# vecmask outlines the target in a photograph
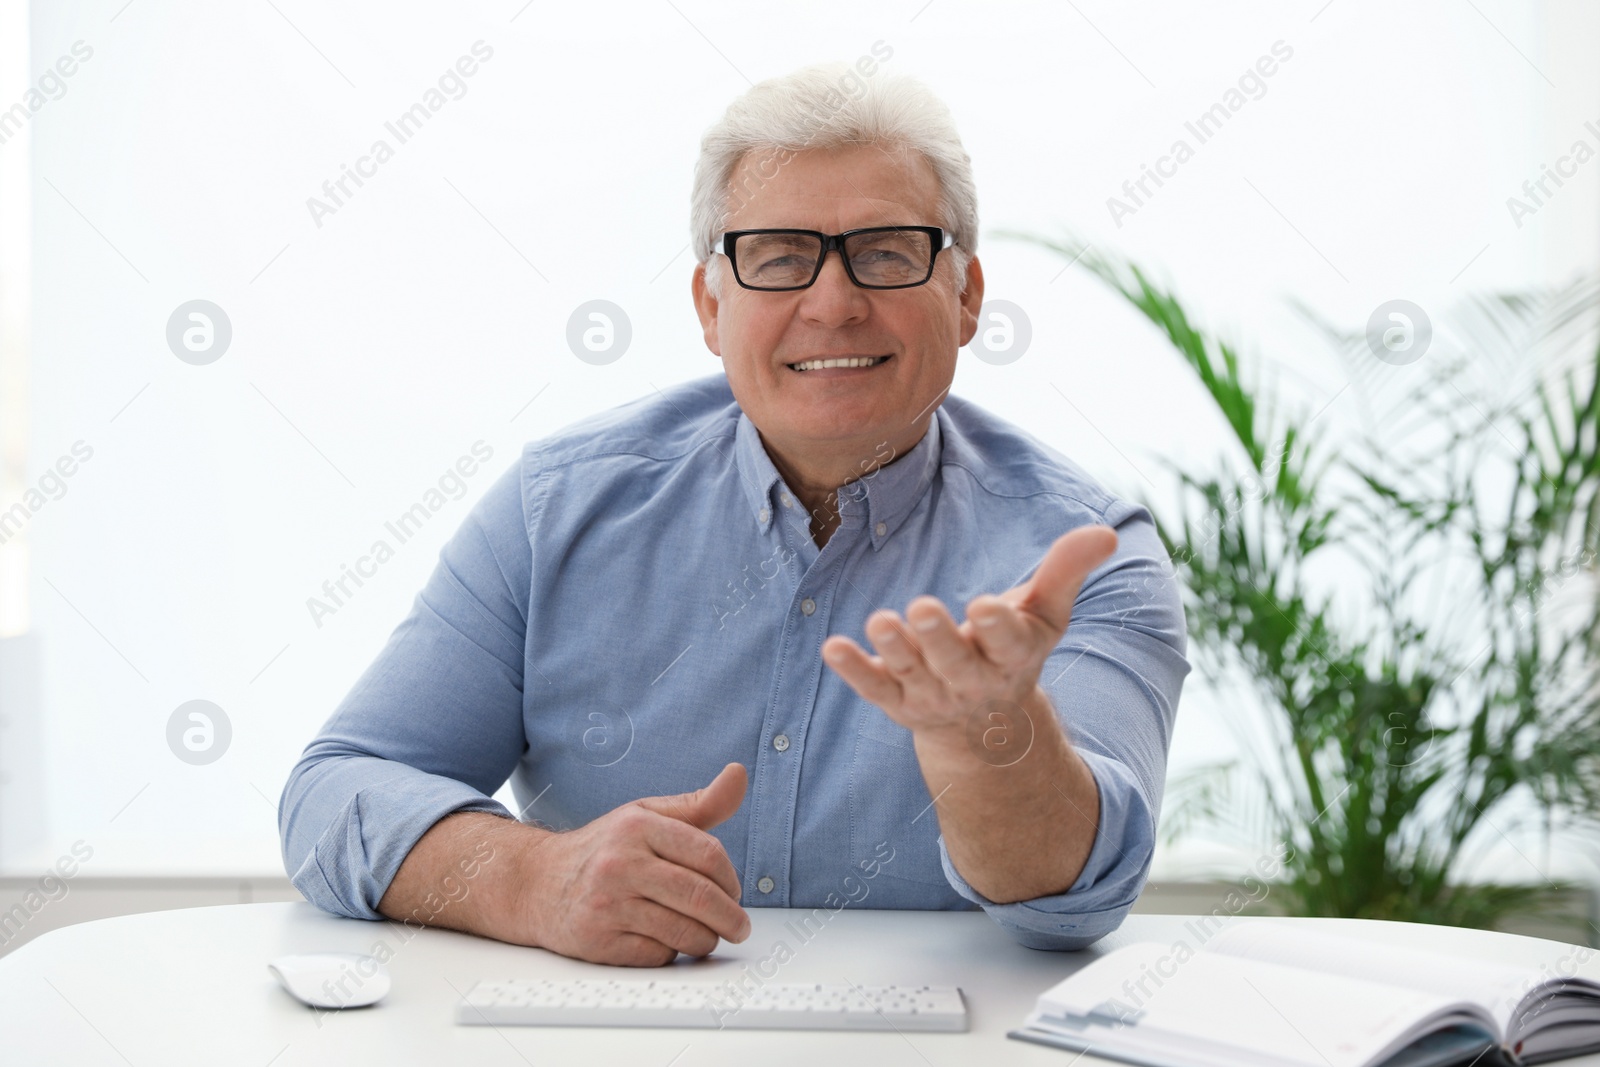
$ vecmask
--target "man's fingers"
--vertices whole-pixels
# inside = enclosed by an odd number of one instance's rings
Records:
[[[609,945],[595,950],[593,954],[576,957],[614,966],[655,967],[672,963],[678,954],[678,950],[646,935],[624,931],[617,934]]]
[[[741,764],[729,763],[706,787],[684,794],[640,798],[636,803],[648,809],[690,824],[701,830],[708,830],[732,816],[741,805],[747,786],[747,772]]]
[[[736,870],[719,840],[707,833],[672,820],[656,820],[645,833],[645,844],[659,857],[680,867],[703,874],[713,882],[734,902],[739,901],[741,889]]]
[[[1016,606],[997,596],[984,595],[974,599],[968,606],[965,635],[973,638],[991,662],[1005,667],[1024,662],[1035,653],[1038,641],[1037,624],[1029,625],[1029,621]]]
[[[672,863],[652,865],[647,875],[636,880],[634,891],[672,911],[697,921],[728,941],[736,943],[743,941],[749,935],[750,923],[743,909],[714,882],[702,874]]]
[[[701,809],[705,821],[693,824],[702,830],[708,830],[732,817],[742,804],[747,788],[748,776],[743,764],[731,763],[726,765],[716,778],[702,790],[698,791],[701,795]]]
[[[1064,631],[1070,620],[1073,604],[1088,573],[1110,556],[1117,545],[1116,533],[1108,526],[1095,525],[1077,528],[1059,537],[1047,551],[1031,579],[1020,587],[1024,593],[1017,605],[1042,618],[1059,632]]]
[[[621,907],[619,917],[620,925],[627,930],[689,956],[702,957],[712,954],[720,942],[719,936],[702,922],[645,898],[634,898]]]
[[[888,671],[881,658],[867,655],[852,639],[834,634],[824,641],[822,652],[824,658],[831,668],[865,700],[880,707],[897,707],[902,697],[901,685]]]

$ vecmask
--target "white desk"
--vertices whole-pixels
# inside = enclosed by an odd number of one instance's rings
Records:
[[[458,933],[333,918],[303,902],[212,907],[126,916],[61,928],[0,959],[0,1063],[10,1065],[294,1067],[307,1064],[420,1064],[455,1067],[640,1064],[655,1067],[721,1064],[756,1067],[804,1062],[809,1067],[957,1067],[998,1062],[1068,1067],[1074,1055],[1007,1039],[1042,991],[1104,950],[1139,939],[1198,941],[1183,917],[1134,915],[1120,930],[1084,953],[1046,953],[1020,947],[981,912],[940,913],[842,910],[805,942],[787,925],[799,912],[752,908],[753,935],[743,945],[723,946],[713,957],[654,971],[612,969]],[[769,980],[949,984],[964,988],[972,1029],[962,1034],[637,1029],[627,1030],[459,1026],[452,1021],[458,997],[480,978],[672,975],[721,982],[771,958],[780,938],[794,954]],[[265,968],[278,955],[323,950],[371,952],[380,939],[390,946],[393,989],[379,1006],[340,1013],[317,1013],[288,998]],[[1361,937],[1544,966],[1570,950],[1556,942],[1476,931],[1352,920],[1295,920]],[[1600,952],[1580,969],[1600,979]],[[1598,1067],[1600,1055],[1566,1062]]]

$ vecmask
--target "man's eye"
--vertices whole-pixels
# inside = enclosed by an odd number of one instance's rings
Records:
[[[813,269],[813,261],[808,257],[793,255],[784,255],[761,260],[756,269],[756,277],[783,281],[808,275]]]

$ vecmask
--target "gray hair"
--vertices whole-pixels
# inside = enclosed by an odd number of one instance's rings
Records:
[[[865,55],[854,65],[842,62],[816,64],[755,85],[730,105],[721,119],[704,133],[694,176],[691,206],[691,245],[699,262],[707,265],[707,284],[714,295],[722,296],[722,259],[711,255],[711,245],[732,212],[732,178],[737,165],[751,150],[770,153],[740,191],[740,205],[747,194],[758,193],[764,179],[770,180],[789,153],[867,143],[919,152],[930,163],[941,188],[942,225],[955,236],[950,253],[961,289],[965,290],[967,265],[977,250],[977,200],[971,167],[948,107],[921,82],[907,75],[876,72],[876,65]]]

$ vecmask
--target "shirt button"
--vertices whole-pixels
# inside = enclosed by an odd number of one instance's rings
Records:
[[[816,607],[815,602],[812,598],[804,598],[800,605],[803,614],[808,616],[814,613]]]
[[[792,507],[793,502],[790,496],[786,494],[780,496],[781,504],[786,508]]]
[[[761,893],[766,894],[771,893],[775,887],[774,880],[770,877],[761,877],[757,883],[757,887]]]
[[[772,743],[774,748],[779,752],[786,751],[790,744],[788,737],[784,734],[780,734],[775,736]]]
[[[876,524],[875,531],[878,536],[881,537],[885,535],[887,531],[887,526],[885,522],[880,522]]]
[[[765,523],[768,519],[769,515],[769,510],[764,507],[758,512],[758,518],[761,523]]]

